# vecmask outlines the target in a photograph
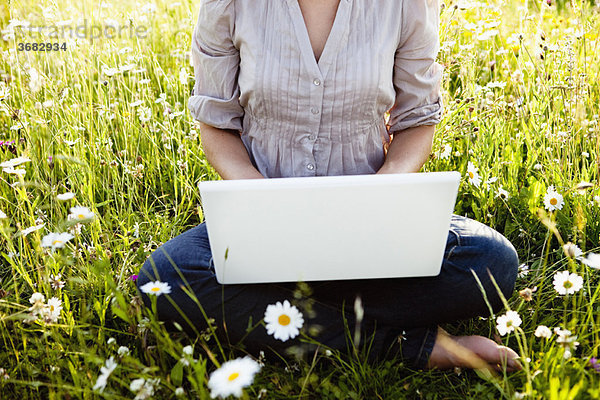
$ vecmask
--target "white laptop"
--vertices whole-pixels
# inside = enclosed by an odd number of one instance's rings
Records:
[[[282,282],[430,276],[439,275],[461,175],[455,171],[445,172],[327,176],[206,181],[198,183],[217,279],[221,284]]]

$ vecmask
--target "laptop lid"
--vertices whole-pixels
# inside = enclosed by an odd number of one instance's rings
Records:
[[[207,181],[198,183],[218,282],[228,284],[401,277],[434,276],[439,274],[460,178],[458,171],[444,172],[329,176]]]

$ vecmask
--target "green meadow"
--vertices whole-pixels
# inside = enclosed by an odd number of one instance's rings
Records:
[[[198,181],[221,179],[204,158],[199,127],[187,110],[187,99],[195,81],[190,61],[191,36],[197,17],[199,1],[10,1],[0,4],[0,386],[0,399],[141,399],[210,398],[209,377],[226,362],[244,356],[216,339],[209,330],[194,338],[182,332],[168,332],[152,311],[142,306],[133,278],[148,255],[165,241],[204,221],[197,185]],[[444,66],[443,93],[445,109],[425,171],[457,170],[463,174],[455,211],[500,230],[516,247],[522,264],[513,295],[499,314],[443,326],[451,334],[482,334],[518,351],[524,370],[511,374],[469,370],[413,371],[397,360],[368,364],[362,352],[342,354],[324,349],[299,360],[289,357],[259,359],[261,367],[241,396],[248,399],[600,399],[600,254],[600,62],[600,3],[584,0],[491,0],[487,2],[446,0],[441,11],[439,63]]]

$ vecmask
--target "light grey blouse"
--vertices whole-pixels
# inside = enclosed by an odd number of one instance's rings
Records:
[[[315,59],[304,20],[297,0],[201,0],[198,20],[193,33],[191,54],[196,80],[188,104],[192,117],[216,128],[238,130],[252,162],[262,175],[268,178],[300,176],[365,174],[377,172],[385,160],[384,145],[390,142],[390,133],[421,125],[433,125],[439,123],[443,109],[440,93],[442,67],[435,61],[439,47],[439,0],[340,0],[335,20],[319,61]],[[385,119],[386,110],[391,112],[388,124]]]

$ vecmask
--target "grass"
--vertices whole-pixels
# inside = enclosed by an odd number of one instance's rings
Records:
[[[219,178],[203,156],[198,130],[185,105],[194,80],[189,60],[190,36],[197,18],[198,2],[58,2],[25,0],[0,5],[2,32],[0,66],[0,121],[1,161],[27,155],[25,176],[1,173],[0,182],[0,233],[0,399],[133,398],[130,383],[137,378],[152,379],[156,398],[175,398],[175,388],[182,387],[188,397],[209,398],[207,378],[217,365],[237,356],[228,349],[221,350],[208,331],[196,339],[180,333],[169,333],[137,299],[134,282],[129,279],[157,246],[203,220],[195,183]],[[588,360],[599,355],[599,272],[567,256],[562,245],[571,241],[587,252],[599,252],[600,222],[600,134],[599,130],[600,12],[593,2],[577,1],[553,3],[513,0],[484,2],[447,1],[441,15],[439,62],[445,66],[444,86],[445,116],[437,130],[432,157],[425,166],[425,171],[458,170],[463,174],[455,213],[468,216],[500,230],[517,248],[521,262],[529,266],[528,274],[521,277],[507,307],[518,312],[523,323],[506,337],[498,334],[494,317],[460,322],[444,327],[452,333],[489,335],[520,351],[526,366],[522,372],[494,377],[471,371],[417,372],[393,361],[370,366],[357,356],[320,352],[302,361],[269,360],[244,395],[249,398],[337,398],[508,399],[518,397],[545,399],[600,398],[600,380]],[[50,27],[77,17],[106,26],[113,21],[148,31],[143,37],[50,40],[66,44],[66,51],[17,51],[18,43],[43,41],[14,24],[17,20]],[[57,322],[30,321],[30,298],[34,292],[61,299],[63,308]],[[555,333],[547,340],[533,335],[539,325],[569,329],[580,344],[567,359]],[[583,289],[566,296],[558,295],[552,284],[555,273],[566,269],[583,277]],[[40,246],[45,234],[70,230],[75,236],[66,246],[53,252]],[[70,206],[87,206],[97,215],[94,221],[77,226],[68,217]],[[102,392],[92,391],[103,365],[112,356],[118,363]],[[550,184],[564,197],[564,207],[547,212],[542,201]],[[469,161],[476,167],[482,181],[477,187],[466,178]],[[193,361],[181,362],[183,347],[193,343]],[[57,290],[49,283],[50,275],[60,274],[66,285]],[[518,291],[536,287],[531,302],[521,298]],[[19,231],[44,222],[43,228],[22,237]],[[76,198],[63,202],[55,196],[70,190]],[[127,346],[130,353],[118,356],[118,347]],[[589,188],[576,187],[582,182],[590,182]]]

